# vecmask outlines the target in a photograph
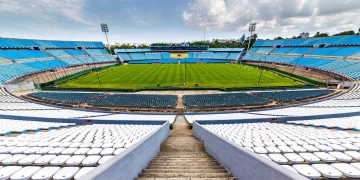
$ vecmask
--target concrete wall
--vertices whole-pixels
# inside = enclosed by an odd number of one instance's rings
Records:
[[[169,136],[170,131],[168,121],[155,132],[151,134],[141,141],[140,141],[130,148],[115,157],[104,164],[99,166],[92,171],[79,179],[81,180],[88,180],[92,179],[99,180],[128,180],[135,179],[148,164],[159,152],[161,143]]]
[[[207,130],[200,125],[196,122],[193,123],[193,135],[204,142],[206,151],[218,161],[222,165],[228,170],[232,172],[232,175],[242,180],[295,180],[304,180],[308,178],[306,178],[286,169],[275,163],[269,160],[259,156],[254,153],[231,142]]]

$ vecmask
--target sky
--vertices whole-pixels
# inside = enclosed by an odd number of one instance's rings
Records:
[[[0,0],[0,36],[14,38],[60,40],[101,41],[106,43],[106,39],[100,28],[100,23],[107,23],[110,31],[108,35],[110,44],[121,43],[183,42],[204,39],[204,30],[206,29],[206,39],[238,39],[244,34],[248,35],[248,23],[257,22],[256,32],[261,39],[272,39],[278,36],[287,37],[297,36],[302,32],[310,32],[310,36],[314,35],[317,31],[326,32],[331,34],[347,30],[353,30],[357,31],[360,27],[360,0]]]

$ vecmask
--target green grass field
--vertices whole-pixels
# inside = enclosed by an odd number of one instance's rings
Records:
[[[185,76],[185,64],[167,64],[163,65],[159,64],[143,65],[126,65],[113,67],[98,72],[98,73],[102,86],[99,86],[97,76],[95,72],[90,73],[86,75],[78,77],[60,85],[60,88],[105,88],[128,89],[157,88],[161,89],[163,87],[195,88],[195,84],[198,84],[198,88],[231,88],[258,87],[257,84],[261,70],[256,68],[234,64],[186,64],[186,86],[184,86]],[[279,75],[268,71],[263,71],[263,72],[259,87],[284,86],[292,86],[301,85],[302,83]]]

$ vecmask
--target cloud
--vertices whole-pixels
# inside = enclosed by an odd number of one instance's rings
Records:
[[[360,24],[360,19],[358,15],[360,12],[360,5],[359,0],[194,0],[194,2],[188,4],[188,6],[183,12],[183,20],[185,24],[195,30],[203,30],[206,26],[217,30],[240,31],[247,30],[247,26],[252,21],[258,22],[257,31],[262,32],[267,32],[266,36],[273,35],[278,36],[285,32],[291,33],[294,35],[304,31],[322,31],[334,33],[340,29],[349,28],[354,30],[358,28],[355,24]]]
[[[21,16],[25,19],[30,18],[34,20],[37,19],[50,22],[51,21],[55,21],[63,18],[80,23],[88,24],[92,24],[92,21],[83,16],[81,12],[84,4],[86,0],[16,0],[18,1],[12,0],[0,0],[0,11],[1,15],[14,16]]]

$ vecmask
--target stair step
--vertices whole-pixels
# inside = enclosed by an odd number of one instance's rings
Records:
[[[155,159],[150,162],[153,163],[151,162],[158,163],[168,163],[166,162],[180,163],[195,162],[195,163],[199,162],[197,163],[217,162],[216,160],[212,159],[184,159],[178,158],[180,159]]]
[[[196,166],[201,166],[201,165],[205,166],[209,166],[220,165],[219,163],[215,161],[216,162],[206,162],[208,163],[200,162],[191,163],[187,162],[152,162],[148,165],[151,166],[187,166],[191,167]]]
[[[139,178],[136,178],[136,180],[237,180],[237,178],[233,177],[224,177],[218,178],[220,177],[212,178],[185,178],[187,177],[181,178],[152,178],[143,177]]]
[[[212,156],[206,155],[159,155],[155,158],[209,158]]]
[[[224,169],[153,169],[147,168],[142,171],[142,173],[184,173],[182,174],[191,173],[226,173],[228,172]]]
[[[208,178],[225,177],[232,177],[232,175],[228,173],[141,173],[139,177],[157,178],[163,178],[180,177],[197,178]]]
[[[200,161],[201,159],[201,161],[208,160],[214,160],[213,158],[209,157],[178,157],[180,158],[174,157],[156,157],[152,160],[159,160],[174,161],[181,160],[188,161],[192,161],[196,160]]]
[[[170,166],[154,165],[150,165],[146,168],[151,169],[225,169],[222,166],[218,165],[207,165],[191,166]]]

